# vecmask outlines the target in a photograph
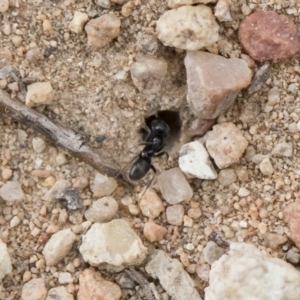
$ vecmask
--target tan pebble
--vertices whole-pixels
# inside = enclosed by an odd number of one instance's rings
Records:
[[[153,189],[149,188],[145,193],[139,203],[139,206],[144,216],[155,219],[164,209],[163,203],[159,196],[157,194]]]
[[[200,203],[192,200],[191,199],[190,204],[191,208],[198,208],[200,204],[198,204]]]
[[[46,15],[42,14],[37,16],[36,15],[36,20],[41,21],[43,21],[47,19]]]
[[[6,222],[6,221],[2,215],[0,215],[0,225],[4,225]]]
[[[185,252],[181,252],[183,253],[180,253],[180,260],[182,264],[184,267],[188,267],[190,263],[189,262],[188,256]]]
[[[164,227],[157,224],[153,222],[147,222],[144,227],[144,235],[148,241],[149,240],[151,242],[156,242],[162,240],[167,232],[167,229]]]
[[[59,231],[59,226],[55,224],[51,223],[48,227],[46,231],[48,233],[55,233]]]
[[[183,220],[184,224],[184,226],[188,227],[192,227],[193,225],[193,219],[192,219],[188,216],[185,215]]]
[[[39,259],[35,264],[36,268],[39,270],[45,268],[45,259],[41,258],[43,259]]]
[[[51,21],[46,19],[46,20],[43,21],[43,30],[44,34],[49,35],[53,32],[53,30],[52,26]]]
[[[73,261],[74,268],[75,266],[76,268],[80,266],[81,264],[81,260],[79,258],[75,258]]]
[[[31,175],[36,177],[45,178],[49,177],[51,175],[51,171],[49,170],[35,169],[37,170],[33,170],[31,173]]]
[[[26,282],[30,280],[32,275],[30,271],[25,271],[23,275],[23,282]]]
[[[18,36],[19,35],[15,35],[13,36],[12,36],[11,40],[14,45],[14,46],[19,47],[21,45],[22,41],[22,37]]]
[[[209,236],[212,232],[212,228],[209,226],[208,226],[204,228],[204,232],[205,236]]]
[[[0,13],[4,13],[8,10],[9,6],[9,0],[0,0]]]
[[[3,169],[1,174],[3,179],[3,180],[7,180],[11,178],[13,173],[11,169],[6,168],[4,169]]]
[[[43,216],[45,216],[47,213],[47,207],[44,205],[43,205],[40,210],[39,214]]]
[[[124,0],[111,0],[111,2],[118,3],[118,4],[122,4],[126,1]]]
[[[49,176],[41,185],[45,187],[52,187],[56,181],[55,177],[51,176]]]
[[[137,205],[133,204],[129,204],[131,205],[128,205],[128,207],[130,214],[134,215],[138,215],[140,213],[140,209]]]
[[[261,234],[265,234],[267,231],[268,226],[267,225],[267,224],[262,222],[258,224],[258,229]]]
[[[76,179],[75,177],[73,184],[73,188],[78,190],[81,191],[88,186],[89,183],[87,178],[85,177],[77,177]]]
[[[268,216],[268,212],[265,208],[261,208],[259,211],[259,214],[260,218],[266,218]]]
[[[188,216],[193,219],[199,219],[202,214],[202,212],[200,208],[192,208],[188,210]]]
[[[73,283],[69,283],[67,286],[67,289],[70,294],[74,294],[76,290],[75,285]]]
[[[40,234],[40,230],[41,231],[39,228],[35,227],[34,227],[32,231],[31,229],[31,235],[35,237]]]
[[[123,5],[121,11],[122,15],[125,17],[129,17],[132,13],[135,6],[134,2],[133,1],[129,1]]]

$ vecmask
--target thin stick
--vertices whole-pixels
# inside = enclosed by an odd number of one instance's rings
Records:
[[[18,101],[10,99],[9,95],[0,89],[0,112],[5,114],[11,117],[15,120],[26,125],[45,136],[48,139],[57,146],[61,147],[69,152],[74,156],[90,165],[102,173],[104,173],[112,177],[123,179],[120,171],[104,163],[105,159],[100,156],[92,150],[89,146],[84,143],[83,137],[72,130],[63,127],[57,124],[55,124],[42,114],[24,105]]]

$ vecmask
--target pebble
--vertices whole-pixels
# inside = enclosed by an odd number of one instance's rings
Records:
[[[23,282],[27,282],[31,279],[32,275],[30,271],[28,271],[28,270],[24,272],[23,277]]]
[[[84,215],[87,220],[93,222],[104,223],[110,221],[114,217],[118,210],[118,203],[113,197],[109,196],[108,197],[104,197],[93,202],[91,206],[87,209]]]
[[[45,284],[45,279],[43,278],[34,278],[29,281],[30,282],[25,283],[22,289],[22,300],[45,300],[47,295],[47,290]]]
[[[110,8],[111,4],[110,0],[96,0],[96,5],[97,5],[104,8]]]
[[[110,1],[118,4],[122,4],[126,1],[124,0],[112,0]]]
[[[129,204],[128,207],[130,214],[134,215],[138,215],[140,213],[140,209],[139,206],[138,206],[134,204]]]
[[[219,22],[230,22],[233,20],[231,16],[230,11],[231,0],[219,0],[216,5],[215,8],[215,12],[214,14],[216,18],[217,18]]]
[[[88,15],[79,11],[75,11],[73,18],[69,25],[69,29],[74,32],[78,34],[82,33],[83,31],[84,25],[88,20]]]
[[[202,213],[201,209],[199,208],[190,208],[188,211],[188,216],[193,219],[199,219],[201,217]]]
[[[129,1],[123,5],[121,11],[121,12],[124,17],[127,17],[131,16],[134,9],[135,5],[133,1]]]
[[[51,171],[49,170],[35,169],[37,170],[33,170],[31,173],[32,176],[34,177],[43,178],[47,178],[51,175]]]
[[[74,234],[70,228],[66,229],[64,229],[57,232],[53,234],[49,240],[47,242],[42,252],[45,258],[47,266],[53,266],[55,265],[66,256],[71,249],[73,245],[77,239],[75,234]]]
[[[223,300],[225,295],[230,295],[231,299],[241,299],[245,300],[260,299],[295,300],[300,299],[300,273],[291,265],[280,259],[272,257],[265,252],[261,251],[251,244],[231,242],[230,247],[230,251],[213,264],[209,276],[209,285],[205,290],[205,300]]]
[[[59,199],[64,192],[64,191],[68,189],[70,185],[69,182],[69,181],[61,179],[59,180],[57,180],[50,190],[43,196],[43,200],[50,202],[57,199],[58,197]]]
[[[54,91],[52,87],[50,82],[37,82],[27,86],[26,102],[25,104],[30,107],[34,107],[34,106],[51,104],[54,98]]]
[[[88,45],[95,49],[98,49],[106,46],[115,38],[119,35],[120,31],[121,22],[119,18],[113,14],[105,14],[101,16],[88,22],[85,28],[88,38]]]
[[[253,155],[253,156],[251,160],[252,162],[258,165],[259,164],[265,159],[269,159],[269,155],[257,154]]]
[[[204,261],[211,265],[216,261],[224,254],[224,250],[222,248],[218,247],[216,243],[212,241],[209,241],[203,250],[203,253]]]
[[[38,137],[36,137],[32,139],[32,145],[35,152],[40,153],[44,151],[46,147],[46,143],[45,142],[42,138]]]
[[[276,105],[279,101],[280,99],[279,88],[276,86],[272,87],[268,92],[268,105],[272,106]]]
[[[23,199],[24,195],[22,188],[20,183],[16,181],[7,181],[0,189],[0,197],[5,201],[13,202],[14,201],[20,201]]]
[[[293,155],[293,145],[291,143],[286,143],[284,142],[276,144],[272,151],[272,155],[280,157],[292,157]]]
[[[4,168],[1,173],[1,175],[3,179],[4,180],[6,181],[12,177],[13,173],[11,169],[5,168]]]
[[[43,59],[44,58],[39,48],[38,47],[34,47],[30,49],[26,52],[26,59],[31,63],[36,63],[38,61]]]
[[[148,274],[154,278],[157,278],[164,289],[172,299],[177,300],[185,299],[202,300],[198,292],[195,287],[196,285],[192,278],[189,275],[183,268],[182,264],[176,259],[173,259],[162,250],[156,250],[152,256],[145,269]],[[176,284],[173,283],[176,282]]]
[[[167,73],[167,62],[163,59],[159,58],[155,58],[147,55],[139,54],[136,58],[136,62],[133,63],[130,70],[133,83],[138,89],[141,92],[148,95],[150,94],[154,94],[160,91],[165,78]]]
[[[164,206],[162,201],[155,191],[151,188],[148,188],[146,192],[144,194],[142,198],[139,203],[139,207],[141,210],[144,216],[148,217],[152,219],[158,217],[160,213],[164,211]]]
[[[264,241],[267,247],[269,247],[274,250],[279,248],[279,246],[280,246],[288,241],[287,237],[282,235],[280,235],[273,233],[267,232],[264,237]]]
[[[233,164],[238,162],[241,157],[248,146],[248,142],[244,136],[241,130],[236,127],[233,123],[229,122],[230,123],[222,123],[214,126],[212,131],[208,132],[206,144],[207,149],[210,155],[214,160],[216,164],[220,169],[224,169]]]
[[[72,275],[68,272],[60,272],[59,275],[58,280],[59,284],[64,284],[73,283],[73,279]]]
[[[139,264],[144,260],[147,254],[147,249],[143,244],[140,238],[124,219],[116,219],[106,223],[101,224],[97,223],[93,224],[87,232],[82,238],[82,243],[79,249],[83,257],[84,261],[89,263],[94,266],[97,266],[101,264],[106,263],[113,266],[120,267]]]
[[[43,21],[43,33],[48,36],[52,34],[53,32],[53,30],[52,25],[50,20],[47,19]]]
[[[9,8],[9,0],[0,0],[0,13],[5,13]]]
[[[193,225],[193,219],[188,216],[185,215],[183,219],[184,225],[186,227],[190,227],[190,229]]]
[[[93,194],[93,196],[98,198],[106,196],[110,196],[117,187],[117,185],[118,185],[116,180],[110,177],[108,177],[99,173],[97,173],[90,187]]]
[[[262,174],[268,176],[272,175],[274,171],[274,169],[271,162],[269,158],[264,158],[259,165],[259,168]]]
[[[175,204],[177,205],[168,206],[166,210],[166,217],[169,224],[177,226],[181,226],[183,222],[184,213],[184,209],[183,205],[179,204]]]
[[[88,186],[89,182],[87,178],[85,177],[76,177],[73,182],[73,188],[79,191],[82,191],[83,190]]]
[[[232,58],[228,59],[218,55],[202,51],[187,51],[184,61],[187,74],[187,86],[188,90],[187,97],[188,104],[193,114],[204,119],[214,119],[227,110],[233,103],[239,92],[250,84],[252,76],[252,72],[245,60],[236,58]]]
[[[157,178],[158,185],[162,195],[165,200],[170,204],[177,204],[183,201],[190,201],[193,195],[193,191],[183,174],[179,168],[173,168],[168,170],[161,173]]]
[[[274,60],[275,61],[292,58],[299,52],[300,44],[297,29],[291,18],[284,15],[280,15],[273,11],[257,11],[245,18],[240,24],[238,34],[241,44],[249,55],[254,59],[260,61]]]
[[[300,254],[298,249],[297,248],[293,248],[289,250],[288,250],[286,254],[286,257],[287,261],[288,261],[293,264],[298,264],[300,261]]]
[[[223,186],[227,186],[233,183],[237,180],[237,176],[235,171],[234,170],[234,169],[227,168],[220,171],[218,175],[218,179],[219,183]]]
[[[171,8],[177,8],[181,6],[192,5],[199,3],[205,4],[210,3],[214,3],[218,0],[168,0],[168,6]]]
[[[265,234],[267,232],[268,228],[267,224],[262,222],[261,221],[258,225],[258,227],[257,227],[259,231],[261,234]]]
[[[283,211],[285,223],[286,221],[290,230],[290,234],[289,236],[294,242],[297,247],[300,248],[300,221],[299,223],[300,217],[300,202],[296,200],[296,202],[288,204],[284,211]]]
[[[167,232],[167,229],[164,227],[157,224],[153,222],[147,222],[146,224],[145,222],[143,233],[146,239],[151,242],[157,242],[163,239]]]
[[[250,195],[250,191],[247,189],[243,187],[241,187],[240,189],[239,187],[238,194],[240,197],[246,197]]]
[[[209,155],[207,151],[203,145],[199,141],[195,141],[186,144],[181,147],[179,154],[179,166],[182,172],[189,178],[196,178],[209,180],[210,179],[217,179],[217,174],[210,159]]]
[[[77,296],[78,300],[96,299],[107,300],[119,300],[122,295],[120,287],[116,284],[110,281],[105,280],[100,273],[93,269],[89,268],[81,272],[79,278],[79,288]]]
[[[58,286],[60,287],[57,287],[50,289],[47,295],[47,296],[46,300],[74,300],[74,296],[68,292],[67,288],[62,286]]]
[[[191,137],[204,135],[207,131],[211,129],[212,127],[216,122],[216,120],[214,119],[208,120],[210,119],[204,119],[199,117],[191,122],[191,124],[186,131],[186,134]]]
[[[204,5],[199,5],[195,6],[184,6],[166,11],[157,21],[157,30],[159,39],[165,46],[169,46],[187,50],[196,50],[213,45],[219,38],[219,27],[214,18],[211,8]]]
[[[0,239],[0,282],[8,273],[9,275],[12,271],[12,267],[11,260],[6,244]]]
[[[198,277],[204,281],[207,282],[209,281],[209,279],[210,265],[208,264],[204,264],[202,265],[198,265],[196,268],[196,272]]]
[[[21,221],[18,216],[14,216],[10,221],[10,226],[11,228],[15,227],[19,225]]]

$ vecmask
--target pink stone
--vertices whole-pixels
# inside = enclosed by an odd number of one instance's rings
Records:
[[[152,242],[156,242],[162,240],[167,232],[167,229],[164,227],[157,224],[153,222],[147,222],[144,227],[144,235],[148,241]]]
[[[47,294],[47,290],[45,286],[45,280],[42,278],[35,278],[31,280],[24,285],[22,291],[22,300],[31,300],[36,299],[43,300],[46,298]]]
[[[284,216],[285,220],[288,224],[288,226],[290,230],[290,237],[294,242],[299,249],[300,247],[300,202],[298,201],[293,203],[292,203],[287,206],[284,211]]]
[[[296,27],[291,19],[284,15],[279,15],[274,11],[258,11],[248,16],[241,22],[238,33],[241,44],[249,55],[254,59],[260,61],[273,60],[278,61],[294,57],[299,52],[300,44]]]

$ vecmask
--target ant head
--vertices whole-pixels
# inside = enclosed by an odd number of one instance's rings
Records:
[[[163,137],[168,137],[170,133],[170,129],[167,123],[164,121],[160,119],[153,119],[151,123],[151,131],[155,134],[161,135]]]

